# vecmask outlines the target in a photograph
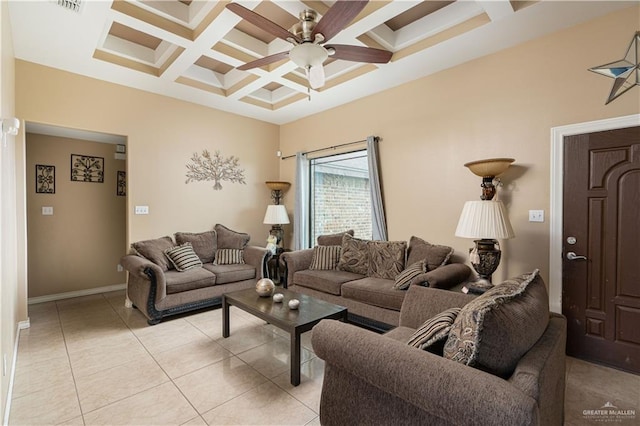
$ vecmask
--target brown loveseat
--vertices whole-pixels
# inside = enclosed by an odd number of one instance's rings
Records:
[[[248,245],[249,235],[231,230],[217,223],[212,231],[197,233],[189,233],[179,232],[175,234],[175,242],[168,236],[162,238],[137,242],[132,244],[133,254],[126,255],[121,260],[122,266],[128,271],[127,294],[129,299],[147,318],[150,325],[158,324],[164,317],[202,308],[221,305],[222,293],[253,287],[257,280],[265,276],[266,265],[271,253],[265,248]]]
[[[326,362],[320,407],[320,420],[323,425],[359,424],[364,425],[562,425],[564,404],[566,319],[558,314],[549,314],[546,287],[536,272],[509,280],[478,297],[418,286],[410,287],[401,310],[399,327],[382,336],[342,322],[325,320],[313,328],[312,344],[314,352]],[[434,332],[440,332],[432,319],[425,328],[420,326],[431,317],[442,323],[444,316],[438,314],[452,307],[462,307],[439,336],[441,347],[434,344],[425,350],[408,345],[409,341],[431,338]]]
[[[408,245],[403,241],[370,241],[353,238],[353,230],[343,233],[319,236],[315,248],[283,253],[280,258],[286,268],[284,287],[348,308],[349,321],[380,331],[387,330],[399,325],[400,311],[409,286],[418,285],[447,289],[465,281],[470,274],[470,268],[463,264],[449,263],[453,251],[451,247],[431,244],[417,237],[411,237]],[[400,278],[404,278],[404,285],[398,286]]]

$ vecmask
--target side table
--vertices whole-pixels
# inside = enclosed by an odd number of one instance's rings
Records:
[[[273,280],[275,284],[279,284],[282,281],[281,278],[283,271],[279,261],[280,255],[291,250],[279,248],[276,251],[268,261],[267,264],[267,270],[269,278]]]

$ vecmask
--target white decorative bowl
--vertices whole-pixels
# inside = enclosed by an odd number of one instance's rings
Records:
[[[298,299],[291,299],[288,303],[289,308],[293,310],[298,309],[300,302]]]
[[[275,285],[272,280],[267,278],[264,278],[259,280],[256,284],[256,290],[260,297],[269,297],[274,293]]]

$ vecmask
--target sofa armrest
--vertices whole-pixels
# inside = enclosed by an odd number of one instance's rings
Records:
[[[255,267],[256,269],[256,278],[260,279],[266,276],[266,266],[267,262],[271,256],[271,252],[267,249],[263,247],[255,246],[246,246],[243,254],[245,263]]]
[[[324,387],[330,385],[327,381],[327,371],[339,371],[330,378],[341,382],[337,388],[343,395],[325,395],[323,390],[322,397],[347,399],[365,383],[376,388],[425,412],[424,424],[436,421],[441,424],[474,424],[481,419],[486,424],[513,424],[524,425],[537,424],[539,415],[536,401],[501,378],[482,371],[409,346],[403,343],[352,325],[330,320],[322,320],[313,330],[312,343],[315,354],[326,362]]]
[[[285,288],[293,283],[293,275],[295,272],[308,269],[311,264],[313,256],[313,249],[304,249],[289,252],[285,252],[281,254],[280,258],[285,267],[285,271],[284,275],[286,278],[284,285]]]
[[[444,265],[420,275],[412,280],[412,283],[419,283],[425,286],[435,288],[448,289],[461,283],[467,280],[472,271],[468,266],[461,263],[454,263],[450,264]]]
[[[401,308],[399,320],[399,325],[411,328],[417,328],[428,319],[438,314],[447,309],[454,307],[463,307],[477,296],[468,294],[435,288],[412,285],[408,289]]]
[[[156,264],[141,256],[135,255],[126,255],[121,258],[120,264],[129,272],[130,279],[150,281],[150,285],[156,284],[155,302],[157,303],[163,300],[166,296],[166,280],[163,270]]]

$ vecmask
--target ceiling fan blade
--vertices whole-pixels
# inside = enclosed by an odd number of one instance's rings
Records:
[[[298,44],[302,41],[299,37],[291,33],[277,24],[268,19],[237,3],[229,3],[225,6],[234,13],[255,26],[273,35],[286,41],[290,38],[294,39]]]
[[[312,35],[312,40],[314,39],[316,34],[319,33],[324,36],[324,42],[328,41],[342,30],[365,8],[369,0],[338,0],[333,5],[323,16],[313,29]]]
[[[388,63],[392,56],[392,52],[380,49],[348,45],[325,45],[325,49],[332,49],[336,52],[329,56],[334,59],[338,59],[358,62],[373,63]]]
[[[264,57],[247,63],[236,68],[239,70],[247,70],[260,67],[266,65],[277,62],[284,59],[288,59],[289,54],[288,50],[284,52],[282,52]]]
[[[320,66],[316,66],[305,69],[305,73],[309,82],[311,88],[316,89],[321,88],[325,83],[325,77],[324,68],[321,64]]]

